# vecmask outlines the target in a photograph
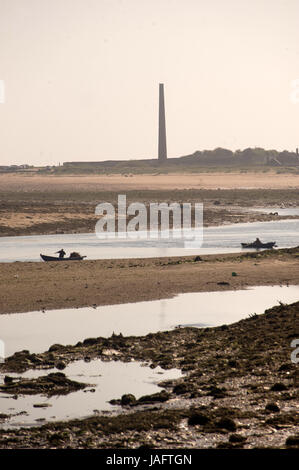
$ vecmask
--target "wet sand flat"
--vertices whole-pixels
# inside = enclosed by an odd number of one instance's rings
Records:
[[[58,176],[54,175],[50,176],[46,175],[20,175],[16,174],[6,175],[0,175],[0,191],[15,191],[19,192],[25,189],[31,191],[46,191],[50,190],[55,191],[59,190],[63,191],[68,189],[72,191],[85,190],[87,189],[97,191],[131,190],[136,189],[148,190],[185,189],[197,188],[198,189],[207,189],[260,188],[267,189],[298,188],[299,184],[299,176],[295,174],[291,174],[285,173],[281,174],[271,170],[264,173],[258,172],[247,172],[233,171],[228,173],[222,172],[216,172],[206,173],[204,171],[199,174],[193,173],[189,174],[185,173],[181,174],[176,173],[160,174],[120,175],[121,174],[99,175],[76,175]]]
[[[0,314],[8,313],[101,305],[107,305],[169,298],[179,293],[192,292],[240,289],[250,286],[287,284],[299,285],[299,248],[290,249],[265,251],[260,253],[216,255],[209,255],[202,257],[202,261],[194,261],[194,257],[180,257],[116,260],[89,260],[74,262],[30,263],[0,263],[1,298],[0,303]]]
[[[191,203],[200,202],[204,203],[204,222],[205,226],[244,222],[278,220],[281,216],[243,210],[247,208],[262,207],[299,207],[298,175],[280,174],[270,171],[266,173],[215,173],[151,175],[76,175],[62,176],[22,175],[16,174],[0,175],[0,236],[10,236],[64,233],[87,233],[94,232],[98,218],[95,214],[95,207],[102,202],[109,202],[117,206],[117,198],[119,194],[126,194],[128,205],[132,202],[141,202],[148,206],[152,202],[187,202]]]

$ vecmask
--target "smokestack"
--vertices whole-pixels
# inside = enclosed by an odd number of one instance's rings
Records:
[[[161,162],[165,162],[167,159],[166,135],[165,113],[164,96],[164,84],[159,84],[159,131],[158,154],[158,161]]]

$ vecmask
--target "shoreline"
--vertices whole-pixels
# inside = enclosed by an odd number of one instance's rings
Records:
[[[17,213],[5,219],[0,215],[0,239],[9,237],[47,235],[74,234],[95,233],[96,222],[100,219],[91,213],[85,213],[79,212],[75,214],[70,212],[59,218],[54,214],[54,209],[53,207],[47,215],[41,213],[37,210],[35,213],[31,210],[30,215],[20,214]],[[299,219],[299,215],[280,215],[269,213],[264,213],[252,210],[247,211],[240,207],[231,207],[227,206],[216,209],[208,206],[204,211],[204,219],[203,226],[208,227],[225,226],[246,223],[267,222],[285,220],[294,220]],[[127,224],[132,217],[127,217],[126,224]],[[87,209],[91,212],[92,206]],[[194,213],[192,216],[194,223]],[[66,211],[70,211],[69,207]]]

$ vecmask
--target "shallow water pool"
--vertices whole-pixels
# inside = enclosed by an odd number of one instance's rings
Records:
[[[117,408],[109,403],[110,399],[120,398],[123,394],[132,393],[137,399],[144,395],[152,394],[163,390],[157,384],[162,381],[179,378],[183,375],[179,369],[164,370],[159,367],[152,369],[139,362],[124,363],[120,362],[104,362],[97,359],[87,363],[81,360],[69,364],[63,371],[68,378],[93,385],[88,388],[65,395],[55,396],[48,398],[42,395],[20,396],[16,400],[9,395],[0,393],[0,409],[1,413],[16,415],[3,422],[0,427],[24,426],[42,424],[44,420],[49,421],[66,420],[86,417],[106,410],[111,411]],[[56,368],[51,370],[30,370],[22,374],[8,374],[12,377],[34,378],[57,371]],[[47,408],[35,408],[33,404],[48,404]],[[3,375],[0,374],[0,383],[3,382]]]
[[[185,326],[207,327],[233,323],[245,318],[250,314],[261,313],[266,309],[278,304],[278,302],[291,303],[299,300],[299,286],[261,286],[240,290],[190,293],[180,294],[173,298],[153,301],[104,306],[95,309],[91,307],[56,310],[15,314],[0,315],[0,338],[5,342],[5,356],[7,357],[17,351],[27,349],[31,352],[37,353],[45,351],[54,343],[67,344],[74,344],[89,337],[110,337],[113,332],[117,334],[121,333],[125,336],[132,335],[145,335],[149,333],[170,330],[180,325]]]

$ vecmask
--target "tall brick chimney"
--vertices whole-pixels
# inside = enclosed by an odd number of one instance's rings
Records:
[[[166,161],[167,159],[166,132],[165,114],[164,93],[164,84],[159,84],[159,130],[158,153],[158,161],[162,163]]]

